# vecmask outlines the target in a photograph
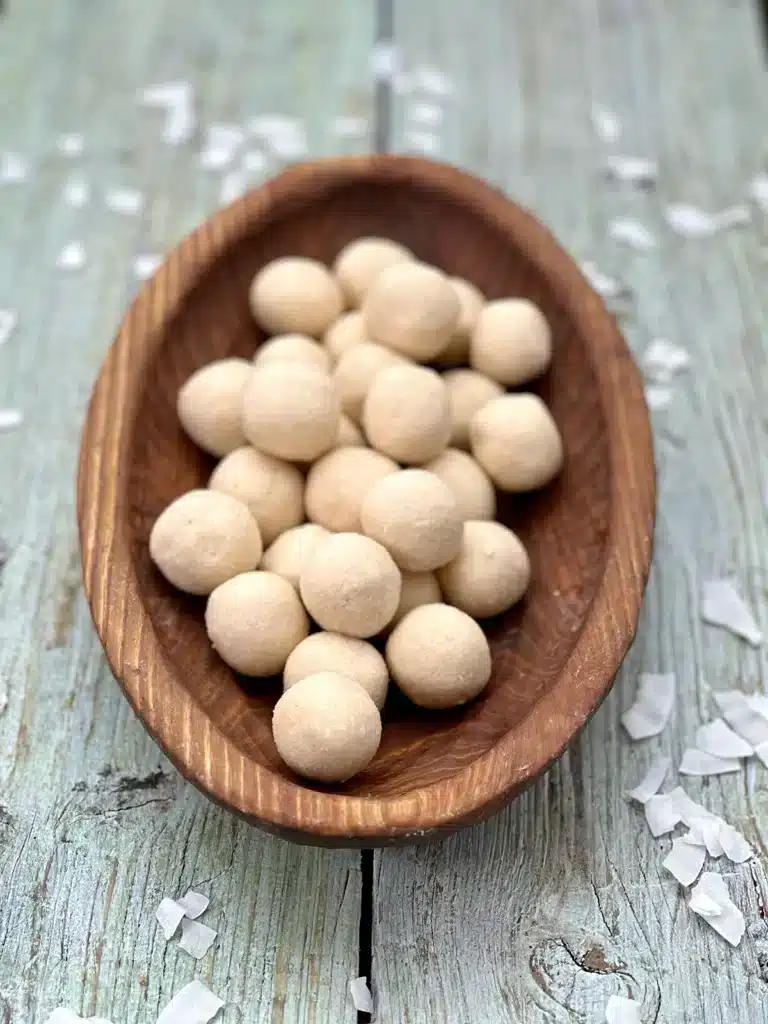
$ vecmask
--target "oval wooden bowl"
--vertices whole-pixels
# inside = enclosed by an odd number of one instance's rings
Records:
[[[652,552],[655,488],[651,434],[638,371],[611,317],[569,257],[538,221],[487,185],[450,167],[411,158],[387,156],[320,161],[294,168],[216,215],[174,250],[153,280],[144,285],[106,359],[92,398],[82,441],[78,483],[78,512],[86,592],[109,662],[137,715],[180,771],[210,797],[261,827],[302,843],[347,846],[372,846],[431,838],[479,821],[503,806],[558,758],[604,698],[634,634]],[[213,463],[185,437],[176,418],[175,399],[181,383],[209,360],[233,355],[250,356],[263,337],[248,314],[249,280],[266,262],[281,255],[302,254],[330,263],[344,244],[366,233],[388,236],[408,245],[420,258],[477,284],[488,297],[528,296],[542,307],[553,329],[555,354],[551,371],[538,386],[565,437],[566,466],[558,482],[538,494],[501,500],[500,518],[523,536],[534,566],[531,590],[520,606],[487,626],[495,669],[488,690],[469,706],[446,713],[420,711],[395,694],[386,707],[383,743],[369,770],[335,790],[302,782],[279,761],[269,724],[280,685],[238,678],[212,651],[203,626],[204,602],[175,592],[149,562],[148,537],[155,518],[174,497],[206,483]]]

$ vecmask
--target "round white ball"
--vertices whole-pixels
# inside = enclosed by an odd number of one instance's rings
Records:
[[[324,336],[324,344],[332,362],[337,363],[347,351],[356,345],[368,340],[365,330],[362,314],[358,311],[352,311],[343,314],[337,321],[329,327]]]
[[[284,693],[275,706],[272,720],[273,736],[278,752],[287,765],[300,776],[326,783],[343,782],[364,769],[374,757],[381,739],[381,719],[378,709],[363,687],[353,680],[336,673],[321,672],[302,680]]]
[[[442,602],[442,595],[436,574],[431,572],[415,573],[402,571],[401,596],[397,610],[389,628],[393,628],[399,622],[412,610],[423,605]]]
[[[444,565],[455,557],[460,549],[463,523],[457,502],[449,488],[439,478],[421,469],[409,469],[387,476],[371,487],[363,502],[360,516],[363,532],[387,549],[399,567],[411,572],[427,572]]]
[[[180,389],[177,400],[177,412],[182,426],[187,434],[199,447],[216,456],[222,457],[245,442],[242,425],[242,403],[244,390],[251,376],[252,366],[246,359],[230,358],[212,362],[196,371]]]
[[[343,411],[354,421],[359,422],[361,418],[365,399],[376,376],[385,369],[406,363],[401,355],[373,342],[362,341],[343,354],[334,371],[333,378]]]
[[[433,709],[446,709],[464,704],[476,697],[488,684],[492,668],[490,649],[484,633],[475,621],[459,609],[443,604],[428,604],[411,611],[393,630],[386,645],[386,659],[393,679],[404,693],[418,706]]]
[[[386,456],[369,448],[357,447],[335,448],[316,462],[309,471],[306,482],[305,501],[308,519],[334,532],[360,532],[360,510],[366,496],[372,487],[383,478],[398,471],[398,465]]]
[[[259,347],[254,358],[254,364],[259,365],[278,362],[296,362],[305,364],[325,372],[330,372],[331,364],[330,355],[322,345],[305,335],[293,333],[276,336]]]
[[[334,672],[352,679],[363,687],[380,710],[384,705],[388,689],[389,673],[385,660],[376,648],[367,641],[330,632],[319,632],[308,636],[293,650],[286,663],[283,676],[283,685],[286,690],[302,680],[319,672]]]
[[[320,337],[342,312],[343,302],[341,291],[330,271],[317,260],[301,257],[286,257],[272,261],[256,274],[251,284],[249,297],[252,313],[261,327],[271,334],[299,333],[315,337]]]
[[[301,523],[304,518],[304,480],[300,471],[293,465],[246,445],[233,451],[220,462],[214,470],[208,485],[210,489],[228,494],[242,502],[248,507],[258,524],[264,545],[268,545],[283,532]]]
[[[274,456],[292,461],[311,461],[332,448],[338,434],[340,419],[340,405],[330,377],[314,368],[302,364],[278,362],[254,367],[243,395],[243,429],[248,440],[258,449]]]
[[[504,389],[494,381],[473,370],[462,368],[448,371],[442,377],[447,390],[451,421],[451,434],[450,443],[455,447],[467,449],[469,445],[469,424],[476,412],[491,400],[504,394]]]
[[[449,278],[451,284],[456,292],[460,305],[460,311],[458,323],[450,340],[445,348],[441,351],[437,360],[441,366],[459,366],[466,365],[469,361],[470,338],[485,301],[483,295],[475,285],[461,278]]]
[[[365,326],[373,340],[390,347],[419,362],[427,362],[433,359],[446,347],[459,322],[460,308],[459,299],[448,278],[437,269],[418,262],[401,262],[380,273],[366,297],[363,306]]]
[[[451,491],[458,504],[461,518],[465,520],[490,520],[496,517],[496,496],[492,481],[475,459],[460,449],[448,448],[435,459],[424,465],[424,469],[438,477]]]
[[[261,564],[264,569],[281,576],[289,582],[294,589],[298,591],[300,576],[306,559],[317,546],[329,536],[328,531],[322,527],[313,523],[306,523],[288,530],[276,538],[264,554]]]
[[[540,309],[527,299],[504,299],[486,303],[479,316],[470,342],[470,362],[473,368],[507,387],[513,387],[527,382],[543,373],[550,363],[552,352],[551,332],[547,321]]]
[[[457,557],[438,571],[438,575],[445,600],[475,618],[484,618],[500,614],[519,601],[527,589],[530,579],[530,562],[523,544],[513,532],[499,522],[483,521],[470,521],[465,524],[461,547]]]
[[[561,469],[564,457],[562,441],[557,426],[543,401],[534,394],[509,394],[493,400],[481,408],[470,423],[471,452],[501,490],[513,492],[529,491],[547,485]]]
[[[405,247],[389,239],[377,237],[364,237],[356,240],[349,244],[341,251],[334,264],[333,269],[346,297],[347,305],[353,309],[360,306],[373,283],[384,270],[396,264],[414,260],[413,254]]]
[[[309,633],[309,620],[296,592],[286,580],[273,572],[257,571],[235,576],[215,589],[208,599],[205,616],[207,632],[213,646],[222,659],[235,670],[249,676],[268,677],[282,672],[289,654]]]
[[[363,426],[370,445],[399,462],[409,465],[418,465],[433,459],[447,447],[451,432],[451,423],[447,391],[440,375],[430,369],[405,363],[385,369],[374,378],[363,405]]]
[[[325,630],[362,638],[370,637],[382,631],[393,618],[400,600],[401,581],[400,572],[386,549],[371,539],[355,533],[333,534],[314,549],[305,562],[300,581],[300,593],[309,614]]]
[[[236,575],[254,569],[262,557],[262,542],[257,522],[244,504],[229,495],[207,490],[192,490],[172,502],[155,521],[149,539],[150,556],[167,580],[182,591],[197,595],[208,595],[217,587]]]

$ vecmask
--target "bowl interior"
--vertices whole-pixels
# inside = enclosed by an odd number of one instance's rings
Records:
[[[554,683],[573,648],[602,575],[608,537],[611,468],[606,423],[593,366],[593,353],[546,277],[523,252],[513,248],[507,231],[464,198],[414,182],[367,181],[328,189],[321,195],[276,205],[202,273],[174,319],[165,325],[146,376],[130,438],[130,478],[125,496],[131,533],[130,550],[141,593],[164,656],[195,701],[244,755],[287,779],[298,781],[280,761],[271,737],[270,716],[280,690],[279,681],[253,681],[236,676],[210,649],[203,622],[204,601],[177,594],[159,575],[148,556],[148,535],[156,516],[180,493],[205,484],[214,464],[184,436],[175,414],[175,397],[180,386],[195,369],[214,359],[235,355],[250,357],[264,337],[250,318],[247,296],[250,279],[269,259],[297,253],[330,263],[345,244],[363,234],[385,235],[409,246],[420,258],[477,285],[487,297],[527,296],[541,307],[552,326],[555,352],[551,371],[534,388],[546,399],[563,435],[566,449],[565,471],[555,484],[532,496],[502,498],[499,518],[520,534],[529,551],[533,567],[532,586],[523,603],[486,627],[493,653],[493,677],[484,695],[465,708],[448,713],[420,712],[394,691],[387,705],[382,746],[368,770],[342,787],[340,792],[371,797],[397,797],[448,777],[475,760],[517,727]]]

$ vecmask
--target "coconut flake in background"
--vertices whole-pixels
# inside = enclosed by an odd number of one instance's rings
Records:
[[[705,872],[691,893],[690,908],[702,918],[733,946],[738,946],[743,936],[745,928],[744,916],[731,900],[724,880],[721,875],[711,872]]]
[[[18,428],[23,422],[23,416],[19,409],[0,409],[0,432],[12,430]]]
[[[83,1018],[73,1011],[66,1008],[60,1007],[53,1010],[51,1014],[43,1024],[112,1024],[112,1022],[104,1018],[94,1017]]]
[[[371,74],[375,79],[382,80],[390,79],[397,73],[401,66],[402,60],[400,48],[391,41],[380,41],[375,44],[369,56],[369,66]]]
[[[734,863],[743,863],[755,855],[751,846],[742,834],[732,826],[723,821],[719,822],[718,838],[725,856]]]
[[[746,640],[755,647],[760,646],[763,638],[752,614],[736,590],[731,579],[706,581],[703,585],[702,590],[700,615],[702,619],[709,624],[722,627]]]
[[[223,123],[214,123],[208,127],[205,145],[199,156],[200,164],[204,169],[219,170],[226,168],[231,164],[244,140],[245,134],[240,125]]]
[[[608,299],[613,298],[617,298],[628,293],[628,289],[617,280],[603,273],[597,265],[592,261],[584,261],[581,265],[581,270],[594,290],[602,297]]]
[[[176,146],[187,142],[195,132],[194,101],[192,88],[189,82],[181,81],[150,86],[140,92],[139,99],[146,106],[163,109],[167,112],[162,137],[167,144]]]
[[[155,915],[163,933],[164,937],[167,941],[171,939],[175,933],[185,914],[185,909],[177,902],[167,897],[163,898],[156,911]]]
[[[16,313],[10,310],[0,309],[0,349],[9,340],[17,325],[18,319]]]
[[[706,238],[711,237],[722,230],[743,225],[749,222],[749,210],[744,206],[734,206],[713,214],[687,203],[678,203],[667,206],[664,211],[664,218],[670,228],[679,235],[693,239]]]
[[[129,187],[107,188],[104,193],[104,202],[106,207],[114,212],[129,216],[136,215],[142,211],[145,202],[144,195],[138,190]]]
[[[667,384],[681,371],[687,369],[690,364],[690,358],[688,352],[683,348],[673,344],[662,338],[656,338],[650,342],[642,356],[641,362],[645,374],[657,384]]]
[[[662,863],[664,868],[669,871],[681,885],[688,886],[692,885],[701,872],[706,858],[706,849],[686,842],[684,838],[673,839],[672,848]]]
[[[409,130],[404,133],[404,144],[407,149],[413,150],[430,155],[434,155],[438,153],[440,148],[440,141],[439,137],[428,132],[415,130]]]
[[[680,774],[696,776],[703,776],[723,774],[735,772],[740,770],[741,765],[739,760],[720,758],[704,751],[693,748],[689,748],[684,751],[682,760],[678,769]]]
[[[768,699],[760,695],[748,695],[738,690],[714,692],[713,697],[724,718],[735,732],[755,748],[755,753],[762,759],[759,748],[768,743]]]
[[[768,211],[768,174],[759,174],[749,183],[748,190],[749,195],[764,211]]]
[[[143,281],[148,279],[153,276],[162,263],[161,256],[154,254],[138,254],[133,261],[133,273],[137,280]]]
[[[367,135],[369,128],[369,123],[367,118],[361,116],[347,115],[342,115],[334,118],[331,124],[331,133],[336,136],[342,138],[362,138]]]
[[[0,154],[0,183],[11,184],[17,184],[26,180],[29,175],[29,165],[25,158],[18,154],[10,152]]]
[[[217,936],[217,931],[195,920],[190,920],[185,917],[182,921],[182,934],[179,944],[182,949],[197,960],[202,959],[210,949]]]
[[[753,753],[753,747],[743,739],[727,725],[723,719],[716,719],[699,727],[696,733],[695,744],[700,750],[721,758],[741,758],[750,757]]]
[[[162,1011],[157,1020],[157,1024],[208,1024],[224,1005],[224,1001],[218,997],[199,980],[194,980],[179,991]]]
[[[670,758],[663,755],[658,755],[651,764],[646,774],[638,785],[628,792],[629,797],[640,803],[644,804],[657,793],[665,778],[670,765]]]
[[[655,838],[672,831],[682,820],[682,815],[676,795],[676,791],[666,794],[657,794],[650,797],[644,802],[644,812],[649,829]]]
[[[653,235],[644,225],[637,221],[629,218],[617,218],[608,225],[608,235],[619,243],[624,244],[638,251],[647,251],[656,247],[656,241]]]
[[[367,978],[364,976],[350,980],[349,987],[354,1007],[358,1012],[373,1013],[374,1009],[372,995],[367,984]]]
[[[59,152],[63,155],[70,158],[76,157],[82,154],[84,150],[84,139],[82,134],[76,133],[68,133],[60,136],[57,140],[56,145]]]
[[[249,179],[247,173],[242,169],[238,169],[228,173],[222,180],[219,195],[219,200],[221,205],[227,205],[242,197],[248,191],[249,183]]]
[[[89,202],[91,192],[90,187],[86,181],[77,178],[73,178],[65,183],[62,194],[65,202],[74,208],[82,208]]]
[[[270,150],[283,160],[295,160],[307,154],[308,146],[304,124],[296,118],[284,115],[268,114],[254,117],[248,122],[248,129],[251,134],[264,140]]]
[[[205,895],[189,889],[186,894],[176,902],[183,908],[186,917],[193,920],[199,918],[207,909],[210,903],[209,898]]]
[[[658,164],[654,161],[643,158],[619,155],[614,155],[607,158],[603,164],[604,173],[611,179],[625,183],[646,186],[655,182],[658,176]]]
[[[606,1024],[642,1024],[640,1016],[641,1004],[635,1000],[623,996],[612,995],[609,999],[605,1011],[605,1020]]]
[[[666,725],[674,705],[676,686],[674,673],[663,674],[644,673],[640,675],[634,704],[621,716],[622,724],[633,740],[643,739],[659,734]]]
[[[596,134],[600,140],[608,144],[614,143],[620,138],[622,131],[621,121],[616,113],[605,107],[596,104],[592,106],[591,115],[592,126]]]
[[[454,85],[447,75],[439,69],[426,66],[419,66],[413,70],[412,75],[413,88],[433,96],[446,97],[452,95],[454,91]]]
[[[86,257],[85,249],[82,242],[76,241],[67,244],[60,252],[56,261],[56,265],[59,269],[66,270],[76,270],[80,269],[85,265]]]
[[[652,384],[646,386],[644,390],[645,400],[649,409],[653,411],[661,410],[667,408],[671,403],[674,393],[672,389],[665,386]]]
[[[265,154],[259,150],[248,150],[241,155],[240,164],[241,169],[251,174],[258,175],[263,174],[268,168],[268,160]]]
[[[442,123],[443,117],[443,110],[439,105],[422,102],[416,102],[406,107],[406,116],[409,121],[427,126],[432,128],[437,127]]]

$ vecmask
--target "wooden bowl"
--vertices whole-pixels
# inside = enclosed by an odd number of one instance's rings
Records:
[[[540,223],[497,191],[458,170],[417,159],[386,156],[323,161],[293,168],[213,217],[172,252],[153,280],[142,287],[104,364],[91,401],[83,436],[78,479],[78,513],[86,594],[112,669],[138,716],[178,769],[207,795],[261,827],[302,843],[345,846],[372,846],[431,838],[481,820],[504,805],[553,763],[601,703],[633,638],[651,557],[655,492],[651,434],[638,370],[609,313],[568,256]],[[554,414],[565,441],[566,469],[555,484],[531,496],[501,499],[499,516],[523,537],[534,565],[531,590],[521,605],[487,626],[494,666],[491,683],[479,700],[449,713],[421,711],[395,694],[387,705],[381,750],[365,773],[333,790],[299,780],[280,762],[271,735],[270,720],[280,683],[240,679],[212,652],[203,623],[204,601],[174,592],[149,561],[148,538],[154,519],[170,501],[191,488],[204,486],[214,463],[184,436],[175,414],[179,386],[196,368],[222,356],[250,356],[263,337],[248,312],[247,289],[255,272],[274,257],[298,253],[330,263],[345,243],[369,233],[394,238],[431,263],[475,283],[489,297],[528,296],[542,307],[553,329],[555,355],[550,373],[536,386]]]

